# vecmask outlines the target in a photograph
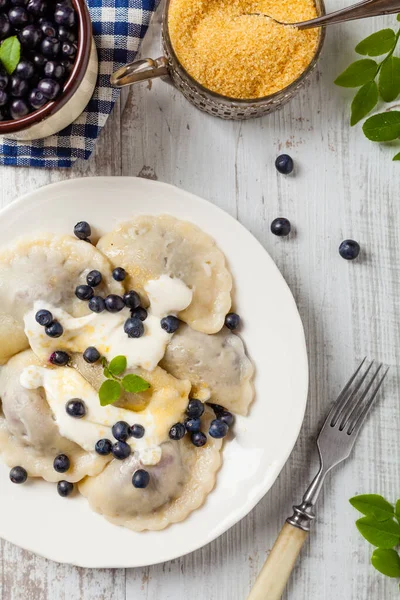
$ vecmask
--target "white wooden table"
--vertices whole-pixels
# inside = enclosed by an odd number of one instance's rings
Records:
[[[327,407],[362,356],[369,355],[392,365],[384,396],[363,430],[352,458],[329,479],[319,505],[316,524],[284,596],[284,600],[378,600],[398,598],[397,582],[381,576],[368,564],[372,547],[360,537],[354,525],[356,514],[347,501],[356,493],[380,492],[394,501],[400,495],[399,420],[400,288],[400,201],[400,164],[391,162],[394,148],[383,148],[366,141],[359,127],[348,127],[350,93],[333,85],[333,78],[354,58],[353,47],[363,37],[387,23],[396,26],[395,17],[339,26],[329,30],[321,61],[308,86],[283,110],[260,119],[241,123],[227,122],[199,113],[172,87],[157,81],[149,91],[145,84],[132,90],[124,110],[117,104],[90,160],[67,170],[1,168],[0,202],[3,207],[23,193],[43,185],[66,178],[94,175],[137,175],[171,183],[209,199],[240,220],[268,250],[287,279],[297,301],[307,337],[311,379],[308,409],[297,445],[272,490],[246,518],[207,547],[181,559],[145,569],[91,570],[58,565],[2,541],[0,565],[1,600],[183,600],[244,600],[294,501],[298,501],[316,465],[314,438]],[[362,258],[350,264],[338,256],[338,244],[348,236],[361,242]],[[277,216],[289,217],[297,233],[289,239],[278,239],[269,232],[270,221]],[[296,175],[284,178],[275,171],[274,160],[281,151],[291,154],[296,164]],[[159,55],[156,35],[148,34],[142,54]],[[342,7],[342,0],[329,1],[329,9]],[[56,531],[58,523],[48,523]]]

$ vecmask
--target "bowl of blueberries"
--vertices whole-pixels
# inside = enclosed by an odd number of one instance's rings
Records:
[[[98,69],[97,55],[92,33],[92,26],[85,0],[0,0],[0,134],[10,138],[26,140],[46,137],[59,131],[74,121],[82,112],[92,96],[96,82]]]

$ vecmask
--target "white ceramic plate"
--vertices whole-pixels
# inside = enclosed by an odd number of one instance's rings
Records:
[[[291,452],[299,432],[305,410],[308,384],[307,358],[302,324],[291,293],[277,268],[265,250],[243,226],[214,205],[169,185],[138,178],[97,177],[77,179],[46,186],[25,196],[0,212],[0,240],[4,245],[17,236],[45,231],[71,233],[76,222],[82,219],[90,222],[97,235],[109,230],[117,223],[136,213],[147,214],[167,213],[194,222],[214,238],[227,257],[235,281],[235,305],[243,320],[242,334],[256,369],[256,399],[247,418],[237,418],[235,429],[236,438],[226,443],[223,452],[223,465],[219,473],[216,486],[201,509],[194,512],[185,521],[158,532],[136,533],[108,523],[103,517],[92,512],[83,497],[62,498],[57,494],[55,485],[32,479],[22,486],[12,485],[8,477],[9,468],[0,463],[0,536],[16,544],[53,560],[85,567],[138,567],[166,561],[196,550],[216,538],[246,515],[271,487]]]

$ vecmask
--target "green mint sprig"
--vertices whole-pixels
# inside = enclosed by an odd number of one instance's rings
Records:
[[[356,46],[355,51],[360,55],[374,57],[386,55],[379,63],[371,58],[360,59],[354,62],[342,73],[338,76],[334,83],[339,86],[351,88],[359,88],[352,102],[350,123],[352,127],[364,118],[377,106],[379,99],[387,103],[396,100],[400,93],[400,58],[394,55],[400,36],[400,27],[396,34],[393,29],[385,28],[367,37]],[[400,111],[390,110],[373,115],[366,120],[363,125],[364,135],[370,140],[376,142],[385,142],[394,140],[400,137]],[[400,160],[400,152],[394,156],[393,160]],[[400,14],[396,18],[400,22]]]
[[[120,355],[115,357],[108,363],[105,357],[102,357],[103,374],[107,379],[102,384],[99,390],[99,397],[101,406],[106,406],[115,402],[119,399],[123,388],[126,392],[134,393],[139,393],[148,390],[151,385],[140,376],[133,374],[128,374],[123,377],[119,377],[127,369],[127,360],[125,356]]]
[[[368,542],[377,547],[374,551],[371,558],[371,562],[375,569],[389,577],[400,578],[400,557],[396,548],[400,542],[400,498],[394,506],[380,495],[376,494],[366,494],[353,497],[349,501],[352,505],[355,508],[365,516],[356,521],[356,525],[359,531]]]
[[[21,50],[21,45],[16,35],[7,38],[1,43],[0,50],[0,61],[9,75],[13,73],[20,60]]]

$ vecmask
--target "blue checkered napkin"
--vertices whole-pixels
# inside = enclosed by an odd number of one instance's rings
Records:
[[[119,90],[110,86],[110,74],[123,64],[134,60],[146,31],[158,0],[87,0],[92,20],[94,37],[97,48],[99,61],[99,74],[96,88],[93,96],[82,115],[72,124],[57,134],[43,139],[26,142],[21,142],[0,137],[0,164],[5,165],[43,167],[71,167],[77,158],[89,159],[97,138],[108,117],[119,94]]]

